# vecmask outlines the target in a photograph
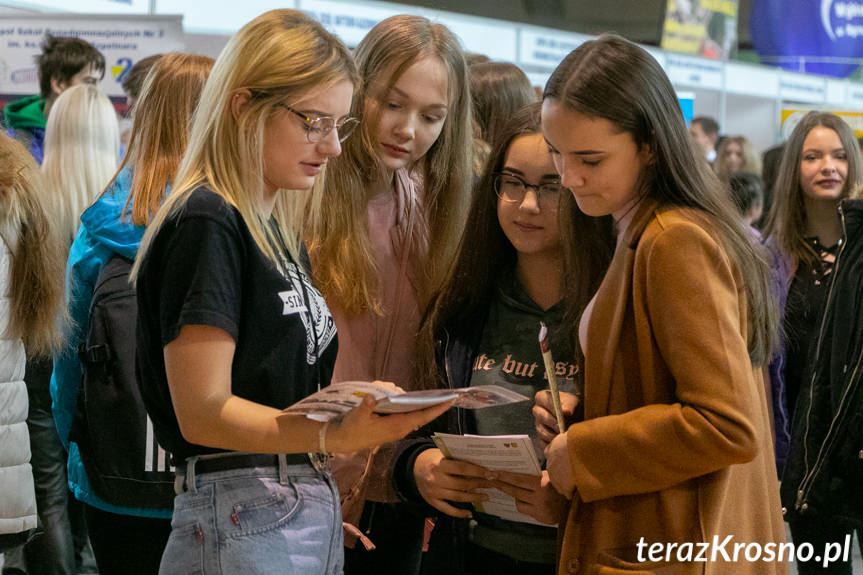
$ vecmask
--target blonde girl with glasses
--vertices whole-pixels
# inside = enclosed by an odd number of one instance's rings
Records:
[[[575,393],[581,377],[572,318],[577,317],[602,277],[598,270],[590,276],[564,260],[560,221],[571,220],[571,230],[586,247],[581,257],[597,259],[596,271],[610,259],[613,242],[609,218],[591,219],[580,212],[556,173],[540,131],[540,107],[536,103],[518,111],[500,129],[474,196],[462,242],[454,264],[421,329],[422,387],[467,387],[494,383],[530,397],[548,388],[538,338],[541,321],[547,325],[556,368],[556,378],[561,388]],[[557,543],[557,528],[565,502],[548,481],[547,472],[541,478],[498,471],[493,474],[478,465],[448,459],[428,440],[405,450],[396,467],[395,477],[401,491],[435,508],[439,513],[424,561],[424,573],[457,574],[492,572],[498,574],[554,574]],[[435,431],[485,435],[536,434],[530,402],[473,411],[452,410],[445,421],[435,422]],[[515,497],[516,509],[526,515],[517,521],[469,510],[469,503],[481,503],[484,496],[474,491],[480,487],[496,487]],[[471,516],[475,522],[472,531],[467,526]]]
[[[385,380],[407,389],[414,387],[414,367],[418,321],[431,293],[440,283],[453,258],[467,211],[472,173],[471,113],[467,69],[459,42],[447,28],[418,16],[401,15],[389,18],[376,25],[360,43],[354,53],[361,77],[351,115],[362,120],[357,134],[345,142],[344,153],[330,163],[322,202],[313,205],[309,247],[315,279],[332,311],[341,336],[333,380]],[[371,537],[377,549],[368,552],[359,548],[347,558],[346,572],[391,572],[403,575],[418,572],[424,517],[408,513],[389,482],[393,446],[386,447],[372,460],[364,453],[344,463],[356,473],[337,472],[338,483],[345,488],[345,519]],[[352,531],[347,541],[353,548],[356,532]]]
[[[145,233],[132,274],[138,289],[137,377],[159,443],[172,453],[177,472],[172,530],[161,562],[160,573],[341,573],[343,561],[339,499],[323,453],[354,451],[397,439],[447,409],[446,405],[407,415],[383,418],[372,413],[372,397],[332,425],[281,411],[330,382],[337,344],[335,326],[324,300],[311,282],[299,238],[306,199],[318,193],[319,179],[328,161],[341,154],[339,127],[347,127],[356,74],[350,54],[339,40],[301,12],[275,9],[246,24],[229,42],[212,69],[193,120],[188,146],[170,195]]]

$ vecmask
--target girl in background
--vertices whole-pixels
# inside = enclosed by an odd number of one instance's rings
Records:
[[[764,193],[764,186],[761,177],[756,174],[747,172],[738,172],[730,176],[728,186],[730,196],[738,210],[745,223],[752,228],[753,233],[758,234],[758,231],[753,226],[762,216]]]
[[[28,392],[24,379],[26,352],[34,359],[47,357],[50,362],[51,352],[59,345],[62,326],[62,288],[64,242],[60,239],[47,206],[47,190],[38,166],[27,149],[4,133],[0,133],[0,292],[3,306],[0,315],[0,434],[0,475],[3,487],[0,491],[0,553],[25,543],[37,525],[37,505],[30,462],[30,440],[26,421],[28,414]]]
[[[332,310],[341,337],[333,380],[385,380],[407,389],[413,388],[416,337],[421,312],[452,262],[467,212],[471,182],[471,117],[466,64],[457,38],[445,27],[418,16],[399,15],[378,23],[358,45],[355,55],[361,79],[351,113],[360,120],[359,134],[346,142],[343,155],[331,161],[322,202],[313,206],[309,247],[315,280]],[[393,446],[386,447],[373,458],[364,453],[341,463],[337,476],[345,505],[345,521],[358,526],[378,546],[374,552],[358,549],[347,554],[346,571],[350,575],[364,572],[410,574],[418,570],[425,518],[410,513],[390,487]],[[348,546],[355,544],[357,534],[349,532]]]
[[[72,87],[64,91],[53,104],[46,128],[45,151],[42,168],[48,184],[61,232],[70,242],[74,239],[82,212],[106,186],[117,170],[120,149],[119,126],[115,110],[108,97],[95,86],[87,84]]]
[[[397,439],[443,412],[448,404],[413,413],[383,418],[372,413],[375,402],[370,396],[336,424],[283,413],[284,409],[329,383],[336,354],[336,329],[326,304],[308,278],[300,241],[305,204],[326,164],[338,155],[355,122],[349,115],[357,72],[347,47],[315,21],[295,10],[272,10],[250,21],[232,37],[216,62],[197,107],[186,152],[169,195],[145,233],[132,273],[138,293],[137,369],[139,385],[158,440],[174,457],[177,473],[172,530],[160,565],[161,574],[275,572],[337,574],[342,572],[343,553],[338,495],[324,453],[354,451]]]
[[[488,384],[500,385],[529,397],[548,387],[537,337],[542,321],[548,326],[561,389],[574,392],[581,375],[575,347],[577,318],[600,282],[613,248],[610,218],[589,218],[580,212],[556,172],[540,130],[540,106],[535,104],[518,111],[499,129],[490,160],[478,185],[456,262],[423,325],[420,339],[424,362],[424,387],[464,387]],[[558,523],[563,517],[564,500],[548,482],[547,472],[541,478],[494,471],[495,481],[488,481],[489,470],[464,462],[446,459],[430,441],[404,451],[396,467],[395,480],[399,490],[440,510],[423,563],[423,573],[460,574],[491,572],[501,575],[555,573]],[[526,434],[537,437],[529,402],[472,411],[451,410],[439,432],[491,435]],[[483,496],[473,490],[481,486],[499,488],[515,497],[517,509],[545,525],[508,520],[458,507],[460,503],[480,502]],[[570,220],[570,240],[581,247],[578,262],[564,263],[559,219]],[[476,524],[470,529],[467,520],[472,516]]]
[[[109,99],[95,85],[81,84],[66,89],[53,102],[46,128],[42,166],[47,193],[45,207],[50,211],[53,224],[64,241],[61,257],[65,256],[78,228],[80,215],[113,176],[119,161],[119,129],[115,111]],[[49,387],[53,365],[50,357],[32,358],[28,360],[25,376],[30,400],[28,419],[32,450],[32,463],[43,535],[27,545],[24,551],[28,570],[37,571],[43,569],[64,573],[74,571],[77,542],[73,548],[73,531],[76,541],[81,538],[86,546],[86,538],[82,509],[70,498],[65,469],[67,455],[55,424]]]
[[[88,531],[100,573],[125,573],[156,574],[170,530],[171,503],[160,509],[145,507],[121,507],[105,501],[95,493],[82,462],[77,443],[69,438],[76,412],[83,373],[78,351],[88,331],[91,300],[102,268],[116,255],[133,260],[147,225],[165,198],[167,186],[173,181],[188,140],[188,126],[213,63],[209,57],[181,54],[169,54],[162,57],[151,70],[138,99],[128,151],[118,171],[107,187],[81,217],[81,224],[70,252],[67,268],[67,301],[74,324],[65,346],[56,356],[51,387],[55,420],[60,437],[68,451],[68,471],[69,485],[75,497],[84,503]],[[113,361],[134,362],[134,357],[114,357]]]
[[[536,94],[527,76],[520,68],[509,62],[486,62],[472,65],[469,70],[473,117],[480,129],[479,138],[490,144],[496,141],[500,132],[508,126],[516,112],[525,106],[537,101]]]
[[[585,358],[584,417],[560,434],[544,393],[538,395],[537,421],[545,441],[549,478],[560,493],[572,499],[562,537],[560,573],[647,571],[678,573],[785,573],[782,562],[697,562],[683,552],[645,562],[639,542],[708,543],[731,535],[735,540],[778,545],[784,538],[765,393],[760,366],[769,360],[776,338],[778,318],[767,262],[741,222],[720,183],[694,155],[674,89],[660,66],[645,50],[617,36],[608,35],[586,43],[568,55],[552,75],[543,93],[542,131],[563,184],[570,189],[580,209],[590,216],[613,215],[618,241],[606,275],[579,322],[578,341]],[[564,242],[564,250],[581,247]]]
[[[760,157],[755,151],[750,141],[744,136],[737,135],[723,138],[717,150],[717,156],[713,166],[716,173],[722,182],[727,183],[732,174],[746,172],[761,175],[761,162]]]
[[[488,61],[469,65],[470,87],[474,126],[474,170],[477,181],[481,176],[491,150],[490,145],[511,119],[514,113],[526,105],[537,101],[537,96],[526,75],[520,68],[508,62],[492,62]]]
[[[859,210],[854,210],[847,216],[838,207],[863,184],[863,166],[856,137],[850,127],[839,117],[830,113],[810,112],[798,123],[786,144],[774,189],[775,197],[765,232],[767,245],[775,257],[774,263],[779,279],[785,330],[784,346],[770,364],[770,376],[774,386],[778,465],[782,478],[782,498],[794,543],[844,542],[844,538],[863,517],[860,506],[852,502],[860,497],[848,497],[843,504],[842,469],[848,466],[841,455],[830,465],[819,465],[816,473],[810,476],[807,469],[815,469],[815,453],[820,458],[822,440],[839,410],[833,402],[820,403],[825,394],[838,398],[843,395],[823,384],[815,385],[814,352],[822,336],[824,311],[833,282],[835,267],[846,236],[845,225],[856,232]],[[798,562],[799,573],[821,572],[818,562]],[[837,563],[833,567],[837,573],[850,573],[850,565]],[[852,432],[846,444],[860,443]],[[845,373],[833,377],[836,384],[845,379]]]

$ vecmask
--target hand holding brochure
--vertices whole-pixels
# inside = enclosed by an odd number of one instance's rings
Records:
[[[466,461],[493,470],[501,470],[528,475],[540,476],[542,472],[532,441],[528,435],[507,435],[495,436],[457,435],[437,433],[432,438],[437,446],[447,458]],[[489,500],[473,505],[478,511],[513,521],[538,525],[544,525],[528,515],[518,511],[513,497],[497,489],[483,489],[479,491],[488,495]]]
[[[387,414],[414,411],[455,399],[455,406],[470,409],[474,409],[529,400],[529,398],[496,385],[479,386],[456,389],[440,389],[406,392],[396,387],[388,387],[371,382],[352,381],[333,384],[307,397],[284,410],[287,414],[303,414],[307,417],[319,421],[325,421],[336,418],[358,406],[366,395],[371,394],[379,401],[374,409],[376,413]]]

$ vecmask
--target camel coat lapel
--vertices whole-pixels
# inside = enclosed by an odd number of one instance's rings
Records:
[[[586,371],[585,394],[585,418],[591,418],[610,413],[609,403],[612,374],[615,370],[615,363],[620,361],[619,347],[621,332],[627,309],[631,305],[632,289],[632,281],[619,281],[620,278],[632,278],[635,259],[635,249],[644,228],[650,220],[657,205],[655,201],[648,198],[644,200],[616,248],[616,253],[602,284],[597,292],[592,314],[609,320],[590,323],[588,329],[588,348],[585,353]]]

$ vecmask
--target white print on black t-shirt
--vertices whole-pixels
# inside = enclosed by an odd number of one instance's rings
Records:
[[[295,290],[289,290],[287,291],[279,292],[279,296],[282,300],[284,305],[282,315],[290,315],[308,310],[303,300],[302,295]]]
[[[335,337],[336,331],[335,323],[322,295],[314,287],[293,262],[282,260],[281,272],[292,284],[293,289],[279,292],[278,296],[283,303],[283,310],[282,315],[298,314],[303,324],[306,334],[306,346],[307,364],[314,365],[318,358],[317,342],[318,349],[322,351],[326,349]],[[310,318],[314,322],[313,333],[310,329]],[[310,300],[304,302],[304,295]]]

